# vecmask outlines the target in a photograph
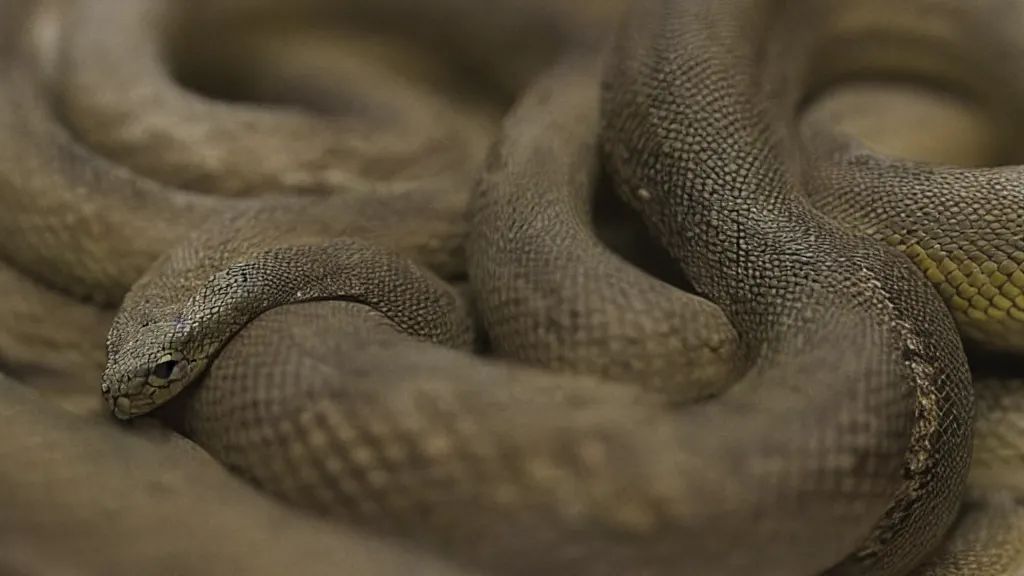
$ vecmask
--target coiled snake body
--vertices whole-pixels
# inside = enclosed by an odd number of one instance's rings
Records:
[[[972,377],[963,343],[1004,353],[1024,347],[1024,231],[1019,168],[942,168],[883,156],[803,108],[812,94],[844,75],[909,73],[961,86],[1014,123],[1016,42],[1008,0],[961,7],[945,2],[638,1],[621,4],[377,0],[328,3],[100,1],[9,2],[0,84],[0,222],[6,333],[42,334],[48,327],[15,326],[13,309],[82,322],[80,375],[94,365],[97,328],[108,332],[100,387],[109,412],[134,423],[160,417],[253,486],[294,507],[259,499],[203,461],[135,431],[54,411],[4,380],[0,393],[7,438],[39,429],[37,443],[61,451],[61,440],[111,444],[57,460],[42,458],[25,439],[0,442],[0,498],[17,521],[0,525],[0,537],[18,534],[28,553],[0,541],[0,565],[25,573],[224,573],[227,569],[321,573],[667,574],[992,575],[1024,570],[1024,386],[1014,377]],[[616,191],[615,219],[637,218],[653,240],[651,261],[632,260],[598,231],[606,187]],[[47,507],[33,508],[45,488],[62,491],[75,544],[40,552]],[[367,31],[382,28],[433,46],[461,67],[456,74],[412,48],[390,53]],[[348,51],[318,50],[315,22],[348,26]],[[194,528],[195,516],[214,512],[230,546],[213,547],[218,530]],[[355,45],[404,70],[397,76],[352,57]],[[302,516],[301,509],[348,522],[360,535]],[[152,456],[162,450],[184,471],[168,478]],[[0,353],[15,358],[29,340],[3,337]],[[280,521],[280,531],[239,511],[249,505]],[[242,85],[264,103],[226,101]],[[240,71],[234,79],[219,78],[216,61]],[[66,475],[92,466],[95,474],[70,483]],[[432,550],[461,568],[419,558]],[[91,554],[84,543],[125,541]],[[461,74],[480,80],[471,91],[452,78]],[[269,101],[299,100],[320,113]],[[159,504],[146,520],[147,490]],[[402,551],[397,536],[424,550]]]

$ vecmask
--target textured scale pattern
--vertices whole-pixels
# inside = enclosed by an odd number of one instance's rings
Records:
[[[733,396],[722,408],[676,413],[619,385],[487,364],[455,351],[450,353],[410,340],[378,313],[355,303],[321,303],[276,309],[261,316],[229,344],[184,408],[183,428],[222,461],[284,500],[391,534],[414,537],[497,573],[528,574],[538,570],[617,574],[634,568],[658,575],[703,566],[728,546],[707,523],[732,531],[742,526],[762,538],[795,545],[806,520],[824,514],[846,523],[859,521],[872,486],[892,484],[892,472],[795,444],[788,435],[797,433],[803,419],[777,413],[771,420],[790,420],[790,427],[775,427],[759,446],[759,456],[743,464],[763,488],[786,485],[789,469],[773,471],[772,459],[805,460],[808,468],[856,471],[863,480],[856,489],[844,483],[823,483],[792,502],[757,496],[743,480],[709,466],[707,452],[725,447],[693,446],[687,441],[706,423],[732,417],[761,422],[749,403]],[[875,443],[876,430],[894,425],[858,415],[886,413],[882,403],[903,404],[898,393],[890,399],[863,396],[849,400],[862,408],[846,415],[849,433],[876,455],[888,442]],[[262,337],[294,344],[280,348],[299,362],[289,362],[288,376],[301,384],[286,390],[264,388],[245,374],[277,374],[284,358],[247,353]],[[708,499],[741,498],[765,520],[751,524],[751,516],[710,518],[702,509],[716,507]],[[794,524],[778,521],[771,512],[781,506],[807,510]],[[717,442],[741,450],[744,433],[724,435]],[[829,407],[837,399],[822,393],[817,400]],[[781,408],[798,399],[780,394]],[[897,463],[902,455],[898,449],[889,456]],[[570,541],[577,554],[564,555]],[[352,379],[345,374],[367,374],[365,379]]]
[[[915,425],[903,470],[904,481],[891,506],[864,545],[833,572],[839,574],[868,569],[884,574],[903,574],[933,550],[955,516],[968,465],[973,411],[970,376],[961,344],[936,291],[910,270],[911,262],[821,216],[811,205],[792,166],[800,164],[800,147],[781,126],[793,119],[792,103],[800,98],[800,84],[782,85],[783,77],[764,80],[756,64],[771,70],[773,57],[797,67],[801,59],[781,48],[761,61],[757,52],[764,43],[800,49],[800,42],[773,38],[769,22],[792,14],[776,3],[755,1],[678,3],[654,0],[639,2],[620,36],[620,43],[607,76],[610,87],[605,93],[603,115],[606,151],[622,192],[687,272],[697,291],[721,305],[748,348],[747,361],[761,379],[758,387],[793,385],[783,370],[774,383],[762,373],[813,349],[805,331],[812,325],[827,326],[852,306],[892,330],[889,351],[878,357],[863,356],[856,362],[877,372],[854,372],[848,381],[837,359],[832,386],[903,387],[915,397]],[[886,379],[885,365],[904,366],[899,378]],[[931,319],[926,330],[919,318]],[[828,273],[839,265],[841,274]]]
[[[233,477],[194,446],[151,427],[125,432],[104,419],[76,414],[53,405],[4,376],[0,378],[0,419],[20,433],[8,436],[0,446],[0,458],[5,464],[0,475],[0,503],[6,513],[0,516],[0,570],[9,574],[105,573],[118,576],[138,574],[140,565],[156,576],[215,576],[241,569],[247,574],[271,576],[289,572],[300,566],[304,576],[337,575],[339,565],[369,576],[398,576],[412,573],[434,576],[474,576],[452,566],[346,529],[313,520],[268,500]],[[108,462],[111,467],[101,473],[104,482],[92,483],[86,479],[96,477],[95,462]],[[117,553],[105,553],[102,565],[95,564],[97,551],[105,551],[113,544]],[[145,511],[141,514],[121,514],[119,508]],[[96,518],[105,518],[106,524],[97,527]]]
[[[801,118],[801,103],[834,76],[866,70],[958,75],[1014,123],[1018,78],[1001,63],[1015,61],[1021,11],[1009,2],[782,0],[429,0],[308,0],[289,6],[270,0],[8,0],[0,9],[0,371],[24,365],[30,348],[80,324],[106,333],[106,367],[71,372],[105,397],[105,419],[69,414],[0,377],[0,567],[38,576],[65,569],[90,574],[530,575],[1015,576],[1024,566],[1024,381],[983,371],[997,364],[965,347],[1020,351],[1021,215],[1017,167],[964,169],[905,162],[872,152],[822,119]],[[81,349],[39,357],[80,367],[104,355],[103,339],[82,336]],[[188,79],[206,69],[206,82],[250,84],[252,101],[208,94]],[[600,218],[640,223],[614,248]],[[319,29],[338,27],[345,50],[319,50]],[[658,244],[654,259],[638,257],[644,237]],[[309,106],[268,106],[284,96]],[[167,423],[202,448],[157,427]]]

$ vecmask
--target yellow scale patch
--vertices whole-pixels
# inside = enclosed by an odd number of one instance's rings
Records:
[[[935,285],[944,300],[953,312],[961,331],[967,336],[985,345],[1006,349],[1024,347],[1024,252],[1016,252],[1000,263],[988,260],[978,264],[959,249],[948,254],[936,247],[926,249],[912,241],[908,246],[900,235],[892,235],[886,239],[889,245],[901,250],[920,268],[931,283]]]

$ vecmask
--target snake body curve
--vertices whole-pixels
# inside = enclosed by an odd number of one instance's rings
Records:
[[[5,127],[26,136],[26,154],[3,170],[10,193],[5,227],[26,232],[4,256],[44,281],[111,303],[134,283],[111,330],[104,392],[133,400],[152,391],[148,411],[206,370],[209,374],[175,405],[177,424],[221,461],[283,499],[396,534],[416,536],[469,564],[499,573],[616,573],[786,574],[839,573],[905,574],[938,547],[958,508],[969,457],[971,398],[965,357],[941,298],[907,259],[821,215],[847,217],[823,198],[802,199],[784,169],[792,159],[756,138],[771,125],[741,84],[700,83],[742,69],[753,42],[739,30],[768,28],[771,3],[639,3],[614,61],[636,84],[611,76],[604,113],[599,108],[600,42],[575,44],[518,99],[480,176],[466,240],[471,290],[497,353],[578,376],[481,361],[466,354],[472,333],[465,305],[443,280],[459,267],[467,178],[438,179],[345,200],[339,196],[225,201],[177,191],[111,168],[68,143],[61,161],[52,156],[68,138],[30,102],[44,80],[8,67]],[[621,188],[710,303],[647,277],[607,251],[588,228],[587,191],[596,186],[600,119],[606,151]],[[92,177],[113,189],[109,221],[93,227],[70,223],[87,234],[75,251],[56,236],[34,233],[54,211],[80,201],[79,183]],[[704,65],[671,69],[674,30],[702,50]],[[743,375],[720,399],[681,410],[667,409],[657,394],[685,400],[703,398]],[[686,126],[680,141],[720,152],[692,162],[661,126]],[[56,76],[87,95],[97,93],[94,74]],[[178,247],[177,223],[197,212],[204,218]],[[80,42],[104,42],[87,23],[94,13],[83,9]],[[97,97],[82,117],[101,122],[103,106],[119,100]],[[696,99],[673,109],[675,79]],[[236,183],[225,194],[261,196],[261,186]],[[142,217],[148,208],[168,217],[150,228]],[[716,103],[732,113],[713,118],[699,111]],[[824,385],[811,377],[827,365],[834,379]],[[178,112],[204,103],[179,94]],[[1011,501],[998,510],[1013,525],[1016,509]],[[836,262],[846,262],[857,274],[831,273]],[[955,557],[933,573],[957,574]],[[13,214],[36,216],[34,228],[14,219]],[[136,414],[110,397],[122,417]],[[739,554],[725,536],[744,538]],[[163,3],[138,3],[159,15]],[[116,157],[118,143],[98,145]],[[817,181],[839,181],[823,169]],[[772,267],[751,267],[758,255]]]

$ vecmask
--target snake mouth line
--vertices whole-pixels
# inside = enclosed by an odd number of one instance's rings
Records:
[[[155,386],[144,381],[134,383],[114,389],[104,385],[104,396],[107,405],[116,418],[120,420],[128,420],[148,413],[159,407],[185,389],[185,383],[180,381],[171,383],[165,386]],[[131,393],[130,390],[139,390],[135,393]]]
[[[114,416],[120,420],[128,420],[151,410],[156,405],[151,401],[140,400],[132,401],[126,395],[108,398],[108,403]]]

